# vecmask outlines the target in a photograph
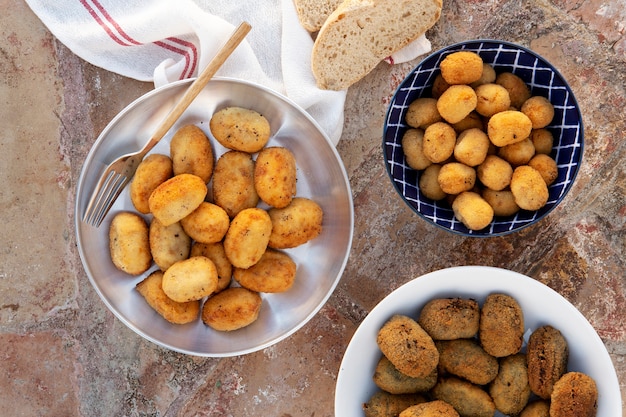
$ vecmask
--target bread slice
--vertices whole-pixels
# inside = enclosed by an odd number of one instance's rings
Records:
[[[343,0],[294,0],[294,3],[298,16],[300,22],[303,27],[312,33],[319,31],[325,21],[337,7],[341,4]]]
[[[437,22],[441,14],[442,0],[345,0],[328,18],[319,32],[312,51],[312,70],[319,88],[331,90],[343,90],[361,79],[370,72],[384,59],[407,45],[423,34]]]

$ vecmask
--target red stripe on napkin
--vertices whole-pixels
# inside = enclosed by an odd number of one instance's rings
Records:
[[[113,41],[123,46],[134,46],[143,45],[143,43],[136,40],[129,36],[101,4],[96,0],[90,0],[94,7],[88,3],[88,0],[80,0],[80,2],[93,18],[109,36]],[[185,58],[185,66],[179,78],[184,79],[192,76],[197,66],[198,54],[196,46],[192,43],[178,38],[171,37],[161,41],[156,41],[152,44],[181,55]],[[177,44],[185,47],[182,49],[173,44]],[[168,45],[166,41],[173,43]]]

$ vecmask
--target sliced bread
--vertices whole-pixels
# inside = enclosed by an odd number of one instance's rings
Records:
[[[312,33],[319,31],[323,24],[333,11],[341,4],[343,0],[294,0],[294,3],[298,16],[300,22],[303,27]]]
[[[319,88],[331,90],[344,90],[367,75],[383,60],[422,35],[437,22],[441,14],[442,0],[345,0],[328,18],[318,33],[312,52],[312,70]]]

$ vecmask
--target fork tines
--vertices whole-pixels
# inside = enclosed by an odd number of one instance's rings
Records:
[[[111,207],[127,183],[129,179],[125,176],[114,171],[110,171],[108,174],[102,177],[98,185],[98,192],[94,193],[86,209],[83,217],[83,221],[95,227],[99,227]]]

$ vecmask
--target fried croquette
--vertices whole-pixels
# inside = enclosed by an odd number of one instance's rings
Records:
[[[315,238],[321,234],[323,229],[323,210],[319,204],[309,198],[301,197],[295,197],[287,207],[283,208],[272,208],[268,210],[272,225],[268,246],[275,249],[284,249],[293,248],[303,244]]]
[[[552,184],[558,177],[558,167],[556,161],[548,155],[544,154],[536,154],[528,163],[529,166],[537,170],[540,174],[548,186]]]
[[[468,85],[451,85],[437,100],[437,108],[442,118],[447,122],[451,124],[458,123],[476,109],[477,101],[476,91]]]
[[[527,405],[522,411],[519,415],[519,417],[550,417],[549,412],[550,405],[549,401],[545,400],[538,400],[528,403]]]
[[[257,320],[262,306],[262,299],[259,293],[240,287],[230,287],[208,298],[203,305],[201,314],[202,320],[207,326],[219,331],[233,331],[248,326]]]
[[[444,401],[452,405],[457,412],[462,416],[483,417],[493,417],[496,410],[495,405],[489,394],[480,387],[474,384],[456,377],[442,377],[431,391],[432,396],[436,399]]]
[[[462,338],[469,338],[473,337],[478,333],[480,312],[478,303],[472,299],[455,297],[453,298],[435,298],[426,303],[421,310],[418,320],[418,322],[427,333],[435,340],[452,340]]]
[[[513,168],[509,162],[495,155],[488,155],[482,163],[476,168],[477,178],[484,186],[492,190],[499,191],[504,189],[509,186],[513,173]]]
[[[550,155],[552,151],[553,146],[554,138],[552,134],[549,130],[544,128],[545,129],[533,129],[531,133],[530,138],[534,145],[536,154],[543,154]]]
[[[420,190],[424,196],[434,201],[443,200],[447,195],[441,188],[439,184],[438,179],[439,173],[441,169],[441,165],[437,164],[433,164],[429,166],[421,173],[418,184]]]
[[[149,237],[149,229],[144,218],[133,212],[118,212],[111,222],[109,230],[109,248],[111,259],[116,268],[131,275],[139,275],[147,271],[150,267],[153,258],[150,250]]]
[[[471,191],[464,191],[453,200],[452,207],[455,217],[465,225],[469,230],[479,230],[483,229],[489,225],[493,219],[494,215],[493,209],[478,193]]]
[[[568,362],[569,350],[567,342],[559,330],[549,325],[545,325],[536,329],[529,338],[527,348],[528,372],[529,384],[532,392],[541,398],[545,399],[549,399],[552,393],[554,386],[566,371]]]
[[[481,115],[486,117],[490,117],[495,114],[502,111],[509,110],[511,103],[508,91],[501,85],[493,83],[487,83],[475,87],[477,98],[476,112]]]
[[[296,264],[287,253],[268,248],[257,263],[247,269],[239,268],[235,268],[233,274],[234,279],[243,287],[247,288],[253,291],[267,293],[277,293],[284,292],[291,288],[295,280],[297,267]]]
[[[156,219],[157,218],[166,226],[170,225],[179,221],[195,210],[205,199],[207,192],[207,186],[203,179],[195,175],[183,173],[175,176],[160,184],[151,194],[148,200],[150,211]]]
[[[365,417],[398,417],[401,412],[411,406],[426,402],[426,398],[421,394],[400,394],[396,395],[383,391],[376,391],[362,407],[364,412]]]
[[[438,176],[438,184],[445,193],[455,195],[472,189],[476,182],[476,170],[473,168],[459,162],[450,162],[443,165],[442,166]]]
[[[433,123],[443,120],[437,109],[437,101],[435,98],[427,97],[417,98],[409,104],[405,118],[407,124],[412,127],[424,129]]]
[[[435,78],[433,82],[433,85],[431,90],[431,94],[433,98],[438,98],[451,86],[444,79],[441,74],[440,72]]]
[[[254,183],[256,191],[260,199],[270,206],[278,208],[283,208],[290,204],[296,193],[297,171],[295,155],[286,147],[275,146],[263,148],[259,153],[255,162],[254,177]]]
[[[521,307],[515,299],[509,295],[497,293],[494,293],[487,296],[481,310],[479,329],[479,338],[481,345],[486,352],[498,358],[515,354],[519,352],[522,346],[524,330],[524,317]]]
[[[498,191],[485,188],[482,192],[482,196],[489,204],[493,208],[495,216],[511,216],[518,212],[520,208],[515,202],[514,196],[510,190],[502,190]]]
[[[398,417],[459,417],[458,412],[449,404],[444,401],[439,400],[435,400],[409,407],[400,413]]]
[[[410,377],[402,373],[392,364],[390,360],[383,355],[377,364],[373,377],[374,383],[381,389],[392,394],[405,394],[421,392],[426,392],[432,388],[437,382],[437,369],[435,368],[430,374],[425,377],[419,378]]]
[[[523,353],[518,353],[504,358],[500,361],[499,370],[496,377],[489,386],[489,393],[493,400],[497,410],[506,415],[518,415],[524,408],[530,399],[531,391],[528,383],[528,379],[526,357]]]
[[[418,323],[408,316],[400,315],[393,315],[382,327],[379,331],[377,337],[377,343],[381,351],[399,371],[408,376],[413,377],[425,377],[431,374],[437,366],[439,359],[439,354],[433,340],[422,328]]]
[[[460,121],[456,123],[452,124],[453,127],[458,134],[466,130],[474,128],[479,129],[484,131],[484,122],[480,115],[474,111],[472,111],[464,118]]]
[[[532,122],[524,113],[514,110],[506,110],[495,114],[489,119],[488,124],[487,131],[489,138],[494,145],[501,147],[521,141],[529,137],[532,130]]]
[[[437,341],[436,345],[439,351],[439,369],[445,373],[451,374],[462,378],[478,385],[485,385],[494,380],[498,374],[499,367],[498,360],[494,357],[485,352],[475,339],[456,339],[447,341]]]
[[[527,164],[535,154],[535,149],[529,137],[524,140],[499,148],[498,155],[499,156],[508,162],[513,166],[518,166]]]
[[[554,107],[548,99],[542,96],[532,96],[525,101],[520,110],[529,117],[532,122],[533,129],[537,129],[544,128],[552,122],[555,112]]]
[[[521,208],[527,210],[538,210],[546,204],[549,197],[549,193],[547,185],[539,171],[527,165],[516,167],[511,178],[510,188],[514,196],[516,204]]]
[[[223,242],[226,255],[233,266],[239,268],[248,268],[258,262],[267,248],[272,231],[272,221],[267,211],[260,208],[250,208],[240,211],[232,221]]]
[[[218,279],[217,270],[213,262],[208,258],[201,256],[196,256],[175,263],[164,272],[162,283],[162,289],[169,298],[177,302],[182,303],[201,299],[212,294],[217,289]]]
[[[205,133],[198,127],[194,125],[185,125],[176,131],[170,142],[170,154],[174,175],[185,173],[196,175],[201,178],[206,183],[210,182],[214,167],[214,156],[211,144]]]
[[[480,79],[483,73],[483,60],[477,53],[470,51],[457,51],[446,56],[440,64],[441,75],[446,82],[451,85],[460,84],[470,84]]]
[[[511,102],[511,106],[517,109],[520,109],[524,102],[531,97],[531,93],[526,83],[518,76],[510,72],[504,72],[497,75],[495,83],[501,85],[508,91]]]
[[[424,130],[420,129],[412,128],[406,131],[403,135],[401,143],[401,146],[404,153],[407,165],[416,170],[424,170],[433,163],[424,155],[423,146]]]
[[[482,163],[485,159],[489,150],[490,141],[487,135],[481,129],[475,128],[471,128],[461,132],[458,136],[456,144],[453,153],[456,160],[468,166],[473,167]]]
[[[226,148],[251,153],[255,153],[259,151],[266,145],[269,140],[271,132],[269,122],[265,117],[254,110],[234,106],[224,108],[215,113],[211,118],[209,123],[211,132],[217,141]]]
[[[213,243],[221,241],[225,235],[230,225],[230,219],[226,211],[218,205],[211,203],[205,201],[201,203],[199,207],[181,220],[180,223],[186,234],[194,240],[198,242],[207,243]]]
[[[550,417],[592,417],[596,415],[597,408],[598,392],[595,381],[589,376],[583,373],[577,372],[568,372],[561,377],[555,385],[551,396],[550,411]]]
[[[137,168],[129,187],[129,192],[132,203],[136,210],[144,214],[148,214],[150,210],[148,202],[150,196],[154,189],[167,180],[172,177],[173,173],[172,161],[169,156],[158,154],[150,154],[144,158]]]
[[[213,175],[212,184],[212,190],[214,203],[223,208],[228,214],[230,218],[234,218],[241,210],[256,207],[259,201],[259,197],[254,186],[254,162],[251,155],[245,152],[231,150],[223,154],[218,158]]]
[[[227,257],[224,249],[223,242],[219,242],[206,244],[207,243],[194,242],[191,248],[190,256],[203,256],[211,260],[215,265],[218,276],[218,283],[215,292],[221,291],[228,287],[231,283],[233,267]]]
[[[192,244],[192,239],[183,229],[181,222],[174,223],[168,226],[164,226],[157,218],[153,218],[149,228],[149,239],[150,249],[155,264],[164,272],[175,263],[179,261],[187,259],[189,256]]]
[[[436,122],[425,129],[423,137],[423,155],[429,160],[434,163],[440,163],[447,160],[452,156],[456,142],[456,133],[450,125],[444,122]]]
[[[200,310],[200,302],[196,300],[182,303],[171,300],[165,293],[162,288],[163,271],[157,270],[136,285],[136,289],[144,298],[149,305],[160,315],[169,322],[176,324],[184,324],[192,322],[198,318]]]
[[[483,62],[483,68],[481,76],[478,80],[470,83],[471,88],[475,88],[481,85],[490,83],[494,83],[497,75],[495,70],[493,66],[487,63]]]

